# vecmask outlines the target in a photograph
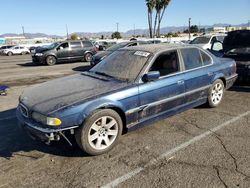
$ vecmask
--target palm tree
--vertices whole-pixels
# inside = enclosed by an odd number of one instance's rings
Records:
[[[146,0],[146,4],[148,9],[148,20],[149,28],[150,38],[154,37],[153,36],[152,31],[152,16],[153,10],[155,6],[155,0]]]
[[[156,30],[157,20],[159,20],[159,18],[160,12],[162,8],[161,7],[161,1],[163,0],[156,0],[155,3],[155,7],[154,7],[156,11],[155,19],[154,24],[153,36],[156,36],[157,35]]]
[[[165,11],[171,0],[159,0],[159,4],[157,8],[156,8],[158,20],[158,23],[157,36],[160,37],[160,27],[162,19],[164,15]]]

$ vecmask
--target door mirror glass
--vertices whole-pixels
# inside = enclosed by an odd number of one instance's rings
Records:
[[[158,71],[152,71],[150,72],[149,72],[143,75],[142,80],[144,82],[150,82],[156,80],[158,80],[160,76],[160,72]]]
[[[223,46],[222,42],[218,41],[217,41],[213,43],[211,47],[211,50],[216,51],[218,52],[223,51]]]

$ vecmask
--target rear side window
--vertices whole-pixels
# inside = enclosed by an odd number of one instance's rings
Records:
[[[184,49],[181,49],[181,52],[185,67],[186,70],[194,69],[195,68],[202,67],[203,65],[200,53],[198,49],[196,48],[188,48]]]
[[[203,61],[203,65],[208,65],[212,63],[212,61],[210,57],[204,52],[200,50],[201,56]]]
[[[83,47],[93,47],[92,43],[89,41],[82,41],[83,45]]]
[[[70,44],[72,49],[79,48],[83,47],[81,46],[81,42],[77,41],[79,42],[71,42]]]

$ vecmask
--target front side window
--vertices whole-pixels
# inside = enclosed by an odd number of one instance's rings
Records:
[[[67,43],[63,43],[57,48],[61,49],[65,49],[69,47],[69,44]]]
[[[195,68],[202,67],[203,65],[200,53],[198,49],[196,48],[188,48],[184,49],[181,49],[181,52],[185,67],[186,70],[194,69]]]
[[[159,71],[160,73],[160,77],[161,77],[172,74],[180,71],[179,65],[178,56],[176,51],[172,51],[170,52],[165,52],[157,57],[157,58],[153,64],[149,71]]]

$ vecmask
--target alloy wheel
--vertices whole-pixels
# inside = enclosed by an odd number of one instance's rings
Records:
[[[211,97],[212,101],[215,105],[219,103],[220,103],[220,102],[222,99],[224,91],[224,86],[219,82],[215,84],[212,89]]]
[[[113,117],[109,116],[103,116],[95,121],[91,126],[88,133],[88,141],[91,147],[96,150],[103,150],[107,148],[112,145],[118,135],[118,123]]]

